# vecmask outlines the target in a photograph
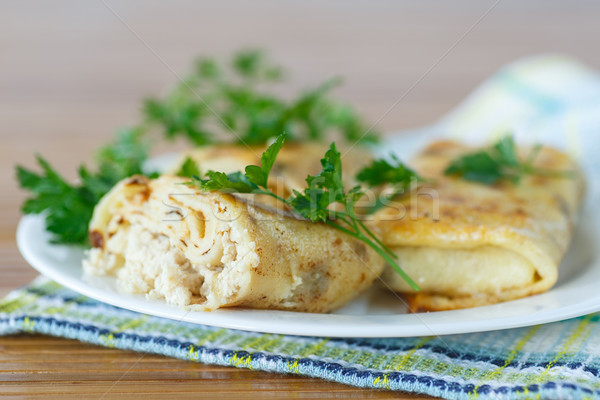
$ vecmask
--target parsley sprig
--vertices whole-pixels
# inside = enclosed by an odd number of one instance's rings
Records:
[[[46,229],[54,234],[53,243],[77,244],[88,244],[88,224],[92,217],[94,207],[104,195],[120,180],[136,174],[143,174],[142,165],[146,159],[148,148],[147,143],[143,142],[139,131],[131,130],[121,131],[113,143],[102,148],[97,154],[97,170],[92,172],[82,165],[78,170],[79,182],[74,184],[69,183],[42,157],[38,155],[37,160],[43,173],[36,173],[21,166],[17,166],[17,178],[21,186],[31,192],[31,196],[23,203],[22,210],[24,214],[36,214],[45,213]]]
[[[504,180],[518,184],[524,176],[529,175],[544,176],[556,178],[563,178],[572,176],[572,172],[568,171],[559,171],[551,170],[535,167],[534,163],[542,148],[541,144],[534,146],[525,160],[520,160],[518,154],[516,145],[512,136],[505,136],[489,148],[464,155],[452,161],[445,171],[445,175],[455,175],[460,176],[464,179],[490,185],[493,185]]]
[[[369,131],[368,127],[351,106],[331,99],[328,93],[341,82],[338,78],[330,80],[289,100],[275,94],[273,88],[284,79],[285,73],[281,67],[270,63],[261,51],[250,50],[237,53],[229,65],[222,65],[214,60],[205,58],[198,60],[191,74],[176,86],[164,99],[150,98],[145,101],[143,111],[148,128],[158,128],[163,130],[167,138],[185,137],[197,145],[223,141],[244,143],[251,145],[265,144],[284,131],[291,140],[318,140],[336,134],[351,142],[375,142],[378,135]]]
[[[340,82],[334,79],[289,101],[263,89],[282,81],[285,74],[281,67],[271,64],[261,51],[243,51],[235,55],[228,68],[209,58],[199,59],[189,77],[179,84],[163,99],[149,99],[144,102],[142,123],[118,135],[115,141],[101,149],[97,155],[95,168],[79,167],[79,183],[70,183],[53,168],[47,160],[38,155],[41,173],[17,165],[17,179],[21,187],[31,193],[21,208],[25,214],[45,214],[47,230],[54,235],[52,240],[56,243],[88,245],[87,230],[95,205],[120,179],[143,172],[143,165],[153,144],[159,140],[152,134],[159,129],[164,139],[184,138],[194,145],[204,145],[215,142],[243,142],[249,144],[264,144],[282,132],[287,132],[293,140],[321,139],[335,132],[350,141],[357,141],[367,129],[363,121],[353,109],[328,97],[330,90]],[[197,168],[191,160],[183,165],[180,172],[182,176],[199,175]],[[371,132],[363,141],[375,141],[378,135]]]
[[[376,198],[375,203],[372,207],[368,208],[368,213],[372,213],[386,206],[394,198],[400,195],[407,193],[412,185],[416,185],[426,180],[418,175],[415,171],[409,168],[399,160],[393,153],[390,161],[383,159],[379,159],[373,160],[371,164],[359,171],[356,177],[358,181],[363,183],[372,188],[387,186]]]
[[[191,177],[200,175],[201,173],[197,163],[190,157],[186,157],[184,161],[181,165],[179,169],[174,175],[181,177],[186,177],[191,178]]]
[[[364,189],[358,185],[347,191],[342,178],[342,168],[341,155],[333,142],[321,161],[322,169],[317,175],[309,175],[306,179],[307,186],[302,192],[295,190],[288,198],[283,198],[268,188],[267,184],[270,171],[285,140],[285,135],[280,135],[277,139],[261,156],[261,166],[251,165],[246,167],[244,172],[239,171],[227,174],[215,171],[208,171],[205,178],[194,176],[188,184],[195,186],[204,191],[218,191],[230,193],[250,193],[271,196],[290,208],[294,214],[309,221],[324,223],[349,235],[363,242],[377,252],[415,290],[419,290],[418,286],[401,268],[397,262],[397,256],[377,238],[375,234],[365,225],[355,211],[356,202],[364,195]],[[370,178],[370,183],[377,184],[381,182]],[[367,169],[364,175],[368,176],[371,170]],[[383,168],[392,169],[389,165]],[[381,164],[375,164],[382,168]]]

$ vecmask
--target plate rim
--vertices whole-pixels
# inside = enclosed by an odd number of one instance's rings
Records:
[[[467,309],[435,312],[431,313],[364,315],[334,314],[315,314],[273,310],[227,309],[208,312],[190,311],[159,301],[148,301],[141,295],[124,294],[99,288],[69,274],[58,266],[52,265],[45,260],[39,249],[48,248],[52,249],[65,248],[69,251],[82,251],[83,248],[52,244],[48,242],[49,234],[43,228],[45,223],[42,215],[24,215],[19,222],[17,230],[17,245],[22,255],[31,266],[43,275],[76,292],[96,300],[119,308],[183,322],[245,331],[302,336],[352,338],[380,338],[434,336],[481,332],[517,328],[564,320],[600,311],[600,296],[565,306],[543,310],[529,314],[507,316],[485,320],[478,319],[452,320],[454,316],[475,315],[499,310],[503,308],[522,305],[535,298],[539,300],[553,291],[504,303]],[[34,238],[35,234],[41,238],[46,238],[36,251]],[[600,260],[596,257],[592,262],[600,272]],[[306,319],[314,321],[311,325],[306,323]],[[587,270],[595,270],[593,266]]]

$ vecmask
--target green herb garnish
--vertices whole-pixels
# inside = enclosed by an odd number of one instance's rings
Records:
[[[31,194],[22,207],[24,214],[45,213],[48,231],[54,234],[54,243],[87,244],[87,228],[96,204],[117,182],[132,175],[143,173],[142,167],[154,142],[150,134],[160,128],[165,139],[185,138],[194,145],[203,145],[215,142],[233,142],[249,144],[265,144],[284,131],[294,140],[321,139],[334,132],[351,141],[375,141],[376,134],[363,135],[367,127],[351,108],[328,98],[329,90],[339,82],[334,79],[290,101],[262,89],[282,80],[284,74],[281,68],[270,64],[260,51],[245,51],[235,55],[228,69],[211,59],[200,59],[188,79],[177,84],[173,91],[163,100],[151,99],[145,101],[143,109],[143,122],[119,135],[115,142],[101,149],[96,156],[97,164],[92,173],[84,167],[79,168],[79,184],[70,184],[54,170],[44,158],[37,157],[43,173],[38,173],[17,165],[17,178],[21,187]],[[198,169],[190,160],[181,167],[180,176],[200,175]],[[258,179],[261,174],[255,170],[253,176]]]
[[[261,155],[261,166],[250,165],[246,167],[244,173],[240,171],[228,174],[222,172],[208,171],[204,179],[197,176],[193,177],[189,184],[197,187],[204,191],[218,191],[230,193],[249,193],[266,195],[274,198],[286,205],[297,215],[312,222],[324,223],[337,229],[363,242],[374,250],[405,279],[408,284],[415,290],[419,290],[418,286],[411,279],[401,268],[396,261],[397,256],[377,238],[373,232],[369,230],[355,212],[355,204],[364,195],[364,190],[359,186],[354,187],[347,191],[342,179],[342,165],[340,153],[333,142],[321,161],[322,169],[317,175],[309,175],[306,179],[307,187],[301,192],[295,190],[288,198],[281,197],[266,186],[270,172],[285,139],[285,135],[280,135],[274,143]]]
[[[57,172],[50,165],[44,158],[38,155],[37,159],[42,171],[41,175],[21,166],[17,166],[17,178],[21,187],[31,192],[32,196],[25,201],[22,207],[23,214],[36,214],[45,213],[46,229],[53,234],[53,243],[76,244],[88,244],[88,226],[93,214],[93,209],[103,195],[107,193],[118,181],[135,174],[143,174],[142,165],[146,159],[148,147],[141,139],[140,132],[132,130],[120,132],[115,142],[102,148],[97,154],[97,167],[95,172],[91,172],[83,166],[78,169],[79,182],[75,184],[70,184]]]
[[[210,59],[200,59],[189,77],[179,84],[163,99],[147,99],[143,107],[147,126],[162,128],[167,138],[186,137],[198,146],[214,142],[236,142],[251,145],[265,144],[285,131],[290,140],[319,140],[336,133],[349,141],[374,141],[378,138],[376,133],[363,134],[369,131],[368,127],[351,107],[333,100],[328,96],[331,89],[339,84],[339,78],[329,81],[290,100],[273,94],[273,90],[266,90],[281,81],[284,74],[281,67],[270,64],[262,52],[256,51],[245,51],[237,54],[228,68]]]
[[[192,158],[188,157],[186,157],[180,168],[175,174],[176,175],[182,177],[186,177],[191,178],[191,177],[200,175],[200,171],[197,164]]]
[[[375,204],[366,211],[372,213],[384,207],[394,198],[407,192],[412,185],[424,181],[418,174],[401,162],[395,155],[390,155],[391,161],[380,159],[373,160],[371,164],[360,170],[356,176],[357,180],[365,184],[371,188],[386,185],[388,186],[387,190],[382,191],[376,198]]]
[[[524,176],[531,175],[544,176],[558,178],[571,177],[572,173],[568,171],[557,171],[538,168],[533,165],[541,149],[541,145],[534,146],[527,158],[523,161],[519,159],[516,145],[512,136],[506,136],[487,149],[464,155],[452,161],[445,171],[445,175],[454,175],[461,176],[463,179],[482,183],[492,185],[504,180],[518,184]]]
[[[357,179],[362,182],[367,184],[372,187],[385,184],[391,184],[396,185],[403,189],[408,188],[413,181],[420,179],[416,173],[401,162],[395,155],[391,155],[392,163],[384,159],[375,159],[370,165],[363,168],[357,175]]]

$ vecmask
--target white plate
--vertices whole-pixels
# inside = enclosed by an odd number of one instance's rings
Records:
[[[402,301],[393,294],[374,288],[332,314],[315,314],[279,311],[235,309],[227,309],[210,312],[189,312],[163,302],[146,300],[143,296],[123,294],[117,291],[114,278],[100,277],[83,277],[81,265],[83,249],[76,247],[49,244],[49,234],[45,231],[43,218],[39,216],[25,216],[20,222],[17,235],[18,246],[26,260],[42,274],[75,291],[97,300],[130,310],[166,318],[200,324],[251,331],[309,336],[346,337],[404,337],[441,335],[476,332],[527,326],[572,318],[600,310],[600,291],[597,286],[600,281],[600,250],[597,227],[600,221],[598,208],[587,206],[582,215],[582,222],[575,234],[571,248],[560,269],[560,278],[555,287],[547,293],[496,305],[453,311],[407,314]]]
[[[42,274],[75,291],[108,304],[151,315],[199,324],[251,331],[309,336],[352,337],[399,337],[445,335],[521,327],[556,321],[600,311],[600,242],[597,229],[600,218],[600,209],[593,206],[600,197],[600,188],[595,171],[587,171],[590,179],[587,204],[582,213],[582,222],[575,232],[571,248],[562,265],[558,282],[548,293],[495,305],[462,310],[412,314],[407,314],[403,301],[395,295],[375,287],[342,308],[331,314],[313,314],[282,311],[227,309],[210,312],[190,312],[163,302],[146,300],[143,296],[124,294],[117,291],[114,277],[83,277],[81,265],[83,251],[80,247],[53,245],[49,242],[50,236],[45,230],[43,218],[39,216],[26,216],[21,220],[17,234],[17,243],[25,259]],[[393,152],[406,160],[429,141],[442,135],[436,127],[428,127],[398,135],[389,135],[387,143],[378,148],[382,156],[389,152]],[[152,160],[152,169],[162,169],[173,161],[174,155],[166,155]],[[553,138],[544,138],[544,144]]]

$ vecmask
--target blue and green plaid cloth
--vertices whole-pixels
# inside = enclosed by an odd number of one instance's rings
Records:
[[[197,362],[316,377],[360,387],[386,389],[419,393],[451,399],[587,399],[600,398],[600,313],[561,322],[524,328],[490,332],[434,337],[363,339],[304,337],[255,333],[195,325],[136,313],[91,300],[40,276],[27,286],[13,292],[0,302],[0,334],[31,332],[75,339],[104,346],[159,354]],[[521,136],[562,146],[581,158],[590,181],[598,182],[600,140],[596,131],[600,126],[600,75],[567,58],[558,56],[541,56],[520,61],[506,67],[481,86],[463,105],[432,128],[466,139],[480,137],[482,132],[501,133],[510,130]],[[598,195],[594,192],[589,196],[596,201]]]

